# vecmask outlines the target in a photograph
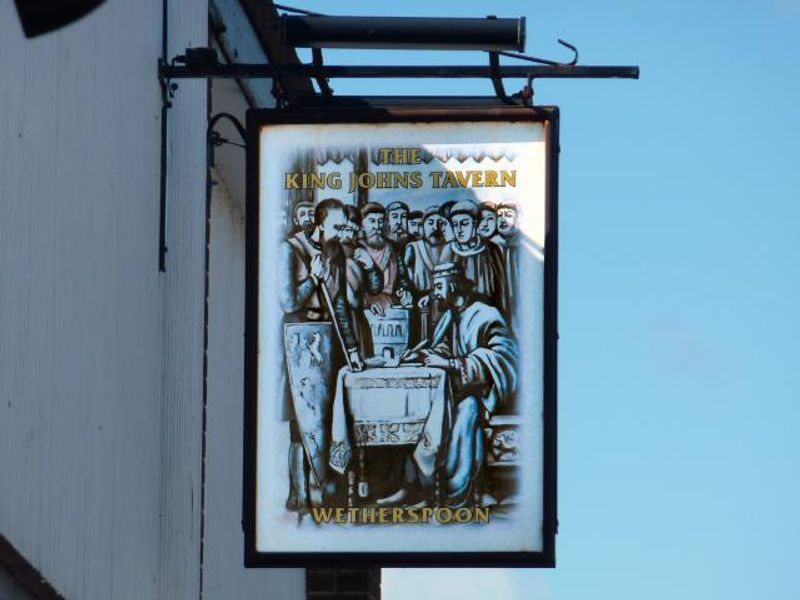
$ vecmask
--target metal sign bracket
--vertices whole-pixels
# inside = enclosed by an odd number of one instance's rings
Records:
[[[559,38],[558,43],[572,51],[574,57],[567,63],[504,50],[488,51],[490,63],[486,66],[435,65],[413,66],[378,65],[374,66],[325,66],[321,48],[312,48],[312,64],[300,64],[220,63],[216,51],[206,47],[188,48],[169,62],[159,58],[157,72],[162,94],[161,145],[161,177],[159,242],[159,270],[163,272],[166,267],[166,233],[167,111],[172,106],[178,86],[175,80],[224,78],[229,79],[272,79],[277,109],[307,105],[315,99],[291,97],[282,84],[282,78],[297,77],[315,79],[320,91],[315,100],[330,105],[336,100],[328,79],[339,78],[382,79],[393,78],[422,79],[455,79],[482,78],[491,80],[497,101],[506,105],[533,106],[533,80],[539,78],[559,78],[574,79],[607,78],[639,79],[639,66],[590,66],[578,65],[578,49],[573,45]],[[502,79],[521,78],[526,80],[526,85],[518,92],[509,97]],[[500,65],[500,56],[527,61],[533,65]],[[391,98],[395,102],[403,101],[404,95]]]

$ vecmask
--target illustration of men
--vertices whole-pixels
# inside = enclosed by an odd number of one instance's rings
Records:
[[[310,231],[301,231],[291,236],[282,246],[280,258],[280,268],[279,295],[285,323],[335,321],[350,363],[354,369],[361,370],[364,364],[359,349],[352,322],[352,312],[347,301],[346,268],[346,256],[340,244],[340,237],[348,225],[344,205],[338,200],[330,198],[321,201],[314,210],[314,227]],[[321,497],[322,480],[313,485],[306,478],[306,460],[302,434],[298,424],[287,380],[285,392],[284,415],[290,422],[290,443],[289,460],[290,490],[286,508],[293,510],[304,509],[309,500],[309,491]]]
[[[367,252],[383,274],[383,287],[379,293],[366,295],[366,306],[378,305],[382,310],[388,308],[397,302],[405,306],[409,305],[412,300],[405,264],[400,258],[397,246],[392,240],[384,236],[384,230],[387,211],[383,206],[377,203],[367,203],[361,210],[362,220],[361,229],[363,237],[362,246]]]
[[[481,473],[485,457],[483,426],[495,411],[511,400],[517,389],[518,347],[504,316],[497,308],[481,301],[472,294],[473,285],[458,263],[441,263],[435,267],[433,275],[433,295],[446,308],[429,343],[409,351],[402,358],[406,361],[422,360],[426,366],[446,370],[450,379],[454,412],[454,416],[443,467],[444,488],[447,503],[452,506],[462,505],[469,500]]]
[[[513,305],[518,286],[519,251],[518,246],[518,205],[511,201],[503,201],[497,208],[497,225],[498,235],[495,240],[503,248],[504,262],[510,299]]]
[[[473,282],[473,291],[487,303],[495,306],[508,316],[509,302],[504,265],[503,250],[495,244],[486,241],[478,235],[477,229],[480,217],[480,207],[472,200],[463,200],[453,205],[450,211],[450,221],[454,235],[453,241],[444,249],[439,262],[453,262],[460,265],[467,279]]]
[[[399,246],[405,245],[408,238],[408,224],[409,208],[404,202],[395,201],[390,203],[386,208],[389,232],[387,236]]]
[[[281,292],[281,301],[287,319],[294,322],[305,320],[312,321],[331,320],[335,317],[351,364],[357,368],[364,366],[354,337],[346,291],[346,256],[340,242],[340,237],[347,228],[346,207],[338,200],[330,198],[321,201],[315,208],[314,217],[315,228],[307,235],[300,233],[290,237],[285,247],[282,265],[284,274]],[[330,300],[334,315],[330,313],[330,307],[326,295]]]
[[[486,201],[481,203],[480,212],[480,220],[478,228],[478,232],[481,237],[486,240],[490,240],[495,236],[497,231],[496,224],[496,208],[494,203]]]
[[[414,210],[409,212],[408,217],[408,224],[407,222],[409,241],[421,240],[423,236],[422,227],[424,213],[419,210]]]
[[[367,294],[379,294],[383,288],[383,274],[367,251],[358,244],[358,234],[361,227],[362,219],[360,211],[352,205],[345,205],[347,225],[339,238],[347,260],[347,297],[352,316],[352,322],[356,339],[362,356],[367,357],[372,356],[372,343],[369,325],[363,311],[365,307],[365,298]],[[378,304],[372,306],[373,312],[382,310]]]
[[[314,206],[312,202],[304,200],[299,200],[294,206],[292,213],[292,234],[304,231],[310,234],[314,227]]]

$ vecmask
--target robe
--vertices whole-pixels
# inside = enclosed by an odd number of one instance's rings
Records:
[[[504,268],[506,276],[506,285],[510,309],[508,316],[511,317],[511,312],[516,305],[518,292],[519,270],[519,238],[516,233],[508,237],[498,234],[491,238],[491,241],[499,246],[503,251]]]
[[[389,240],[383,248],[374,248],[362,242],[362,247],[367,251],[383,275],[383,288],[377,293],[367,293],[365,298],[367,306],[378,303],[383,309],[388,308],[396,302],[396,291],[409,288],[406,269],[396,245],[393,241]]]
[[[434,352],[455,360],[458,368],[449,370],[453,400],[453,420],[442,467],[448,504],[457,505],[467,501],[471,485],[483,466],[485,454],[482,426],[487,418],[500,407],[510,402],[516,391],[518,380],[517,367],[518,347],[505,318],[497,308],[479,301],[473,301],[460,310],[450,308],[438,322],[430,346]],[[422,456],[422,448],[417,448],[415,459],[423,476],[432,457]]]
[[[432,275],[434,267],[438,264],[445,245],[433,245],[423,239],[409,242],[405,248],[404,260],[415,301],[431,292],[433,282]]]
[[[423,238],[409,243],[405,248],[403,259],[406,269],[414,304],[417,305],[420,299],[430,294],[433,286],[433,270],[438,263],[446,244],[433,245]],[[432,332],[433,325],[437,322],[440,312],[435,302],[430,302],[426,308],[419,308],[412,313],[412,327],[411,344],[415,346],[418,341],[429,337]]]
[[[457,360],[459,367],[453,378],[456,402],[467,395],[475,395],[481,402],[487,413],[491,414],[508,401],[516,391],[517,381],[517,344],[507,324],[507,320],[497,308],[475,300],[459,311],[452,308],[445,312],[436,327],[430,346],[434,352]]]

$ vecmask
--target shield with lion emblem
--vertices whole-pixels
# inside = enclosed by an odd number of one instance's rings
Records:
[[[328,458],[329,432],[326,426],[330,421],[330,415],[335,377],[332,353],[334,332],[332,322],[305,322],[303,323],[285,323],[284,328],[284,347],[286,364],[294,411],[313,478],[318,485],[323,481]]]

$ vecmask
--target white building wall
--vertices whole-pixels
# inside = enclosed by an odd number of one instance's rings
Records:
[[[0,532],[68,599],[200,598],[200,533],[205,248],[205,139],[207,96],[206,81],[180,81],[169,116],[167,272],[158,272],[159,157],[161,100],[155,65],[161,53],[162,0],[108,2],[77,24],[34,40],[24,39],[10,2],[0,23],[0,463]],[[225,577],[208,580],[206,598],[239,598],[238,577],[250,577],[250,590],[263,590],[262,597],[302,598],[302,572],[243,572],[239,500],[235,514],[226,506],[207,522],[207,555],[229,556],[230,568]],[[169,0],[169,56],[207,43],[208,9],[206,0]],[[235,275],[242,266],[243,231],[231,220],[220,219],[219,240],[229,239],[218,260]],[[207,507],[220,506],[221,494],[241,494],[241,471],[237,464],[206,500]],[[233,374],[214,380],[219,396],[241,405],[242,392]],[[236,352],[231,322],[213,322],[222,352]],[[231,452],[241,451],[241,411],[218,431],[238,430]],[[235,374],[236,366],[222,362],[215,366]],[[219,303],[214,310],[228,315],[227,303]],[[220,272],[221,285],[235,285]],[[230,307],[240,301],[232,291]]]
[[[231,196],[223,181],[218,179],[219,183],[213,189],[211,208],[210,263],[208,417],[206,467],[206,497],[204,581],[205,597],[214,600],[230,598],[305,599],[305,573],[303,569],[243,569],[244,540],[241,522],[243,439],[242,417],[243,411],[244,256],[244,213]]]
[[[207,83],[203,80],[180,80],[168,116],[167,244],[166,271],[162,276],[162,387],[161,517],[159,598],[198,598],[200,593],[200,558],[201,464],[203,405],[203,354],[205,263],[205,232]],[[206,0],[168,0],[168,57],[183,53],[187,47],[207,46],[208,42],[208,6]]]
[[[209,258],[209,309],[205,501],[204,562],[203,567],[204,597],[216,600],[231,598],[305,599],[305,573],[303,569],[244,569],[243,564],[242,496],[244,384],[245,207],[245,149],[234,145],[226,144],[215,148],[210,211]],[[267,58],[247,36],[248,32],[242,25],[243,20],[231,0],[215,3],[226,24],[225,39],[221,40],[230,51],[233,47],[241,62],[265,62]],[[244,124],[248,103],[238,83],[232,80],[214,80],[212,87],[212,115],[223,112],[234,115]],[[263,103],[272,83],[264,80],[246,81],[246,88],[255,101]],[[244,142],[228,120],[222,118],[214,128],[222,137],[237,144]]]
[[[160,49],[161,0],[143,0],[133,3],[111,1],[74,26],[34,40],[25,40],[11,3],[7,3],[0,24],[0,304],[0,530],[66,597],[83,599],[152,598],[156,595],[159,567],[162,334],[161,329],[161,279],[157,270],[160,91],[153,72]]]

